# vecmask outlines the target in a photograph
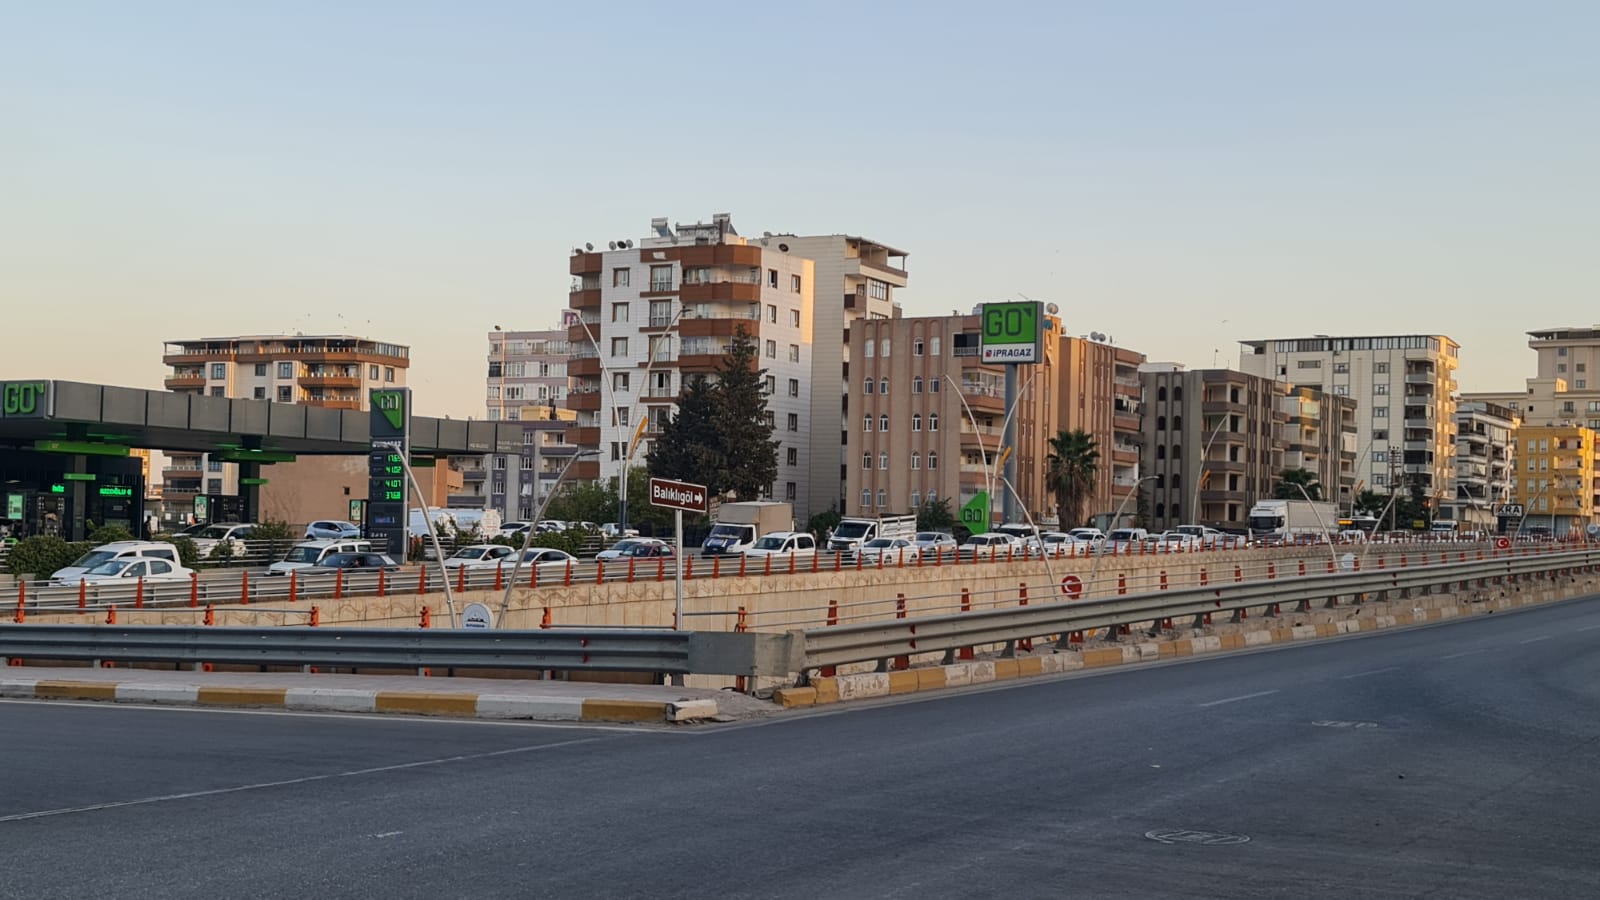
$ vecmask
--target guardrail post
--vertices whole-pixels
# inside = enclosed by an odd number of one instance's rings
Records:
[[[1248,610],[1242,607],[1241,608],[1235,609],[1231,617],[1231,621],[1237,623],[1242,621],[1248,618]]]
[[[342,599],[344,586],[344,569],[336,569],[336,577],[334,589],[334,599]],[[460,570],[464,573],[465,569]]]
[[[86,579],[80,578],[78,597],[78,609],[84,609],[87,607],[87,586]]]
[[[313,606],[310,611],[309,624],[310,627],[318,627],[320,624],[320,607],[316,606]]]
[[[904,593],[897,593],[896,600],[896,619],[905,619],[907,616],[906,605],[906,598]],[[909,655],[900,655],[895,657],[893,665],[896,670],[902,670],[910,668]]]
[[[140,609],[144,608],[145,588],[145,578],[142,576],[137,579],[136,591],[135,608]]]
[[[249,574],[247,570],[241,572],[241,590],[240,605],[247,605],[249,601]]]
[[[1268,579],[1276,579],[1276,570],[1274,561],[1269,561],[1267,567],[1267,575]]]
[[[215,617],[214,608],[212,604],[208,602],[205,607],[203,618],[203,626],[215,626]]]
[[[596,578],[595,585],[604,585],[605,565],[605,560],[597,558],[596,563],[597,565]]]
[[[694,556],[690,555],[685,558],[684,576],[685,580],[693,580],[694,576]]]
[[[190,590],[189,605],[192,607],[198,607],[199,591],[199,572],[191,572],[190,581]]]
[[[563,586],[570,587],[572,583],[573,573],[573,561],[568,558],[564,572],[564,582]]]
[[[113,604],[108,607],[107,616],[105,622],[106,624],[111,625],[117,624],[116,605]]]
[[[720,567],[721,555],[713,556],[713,568],[711,577],[714,581],[720,578]],[[661,570],[664,566],[658,568],[658,581],[662,580],[661,577]],[[663,560],[665,558],[657,558]]]
[[[788,565],[788,574],[793,575],[796,571],[796,557],[792,552],[789,556]]]
[[[504,569],[503,564],[496,566],[493,590],[497,592],[503,590]],[[529,567],[531,571],[537,571],[537,565]]]

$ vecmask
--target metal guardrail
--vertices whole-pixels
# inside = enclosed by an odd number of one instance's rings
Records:
[[[1600,566],[1600,550],[1533,556],[1509,556],[1490,560],[1288,577],[1088,600],[821,627],[801,630],[803,669],[893,658],[897,656],[1008,642],[1121,626],[1266,608],[1270,616],[1289,604],[1308,611],[1313,604],[1334,602],[1340,596],[1376,594],[1538,576],[1549,572],[1594,571]]]
[[[0,659],[13,659],[275,666],[325,666],[345,668],[463,668],[653,672],[680,676],[688,673],[739,675],[791,663],[774,655],[787,649],[785,636],[717,634],[635,629],[573,629],[525,631],[455,629],[269,628],[139,626],[0,625]]]

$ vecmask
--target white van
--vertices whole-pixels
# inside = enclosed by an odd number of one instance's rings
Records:
[[[295,544],[281,561],[272,564],[267,571],[268,575],[283,576],[294,570],[319,565],[325,558],[334,554],[351,553],[372,553],[372,543],[367,540],[350,540],[312,540]]]
[[[55,572],[49,577],[52,585],[74,585],[91,569],[109,561],[138,557],[160,558],[176,566],[181,563],[175,545],[163,542],[129,541],[118,541],[95,547],[70,565]]]
[[[1138,547],[1144,543],[1149,537],[1148,532],[1142,528],[1119,528],[1111,531],[1107,538],[1107,548],[1114,552],[1137,552]]]

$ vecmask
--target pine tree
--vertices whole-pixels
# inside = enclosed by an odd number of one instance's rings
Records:
[[[721,456],[726,462],[723,481],[716,493],[733,492],[738,500],[758,500],[776,481],[779,442],[772,440],[773,425],[768,421],[767,402],[764,384],[766,369],[759,367],[759,349],[756,340],[741,326],[737,330],[720,365],[715,393],[718,409],[716,423],[719,436]]]
[[[721,404],[717,389],[701,374],[686,378],[682,395],[678,401],[676,413],[666,425],[647,457],[647,468],[650,475],[706,485],[712,496],[726,491],[727,458],[722,453],[723,440],[720,431]]]

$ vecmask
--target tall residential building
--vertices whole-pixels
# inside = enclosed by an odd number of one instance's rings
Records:
[[[1272,378],[1227,370],[1184,371],[1176,364],[1150,364],[1140,371],[1144,397],[1144,471],[1149,477],[1147,527],[1162,531],[1181,524],[1201,524],[1224,530],[1241,530],[1247,527],[1250,508],[1256,500],[1270,496],[1284,464],[1284,427],[1293,420],[1286,401],[1288,386]]]
[[[1529,347],[1537,353],[1536,376],[1526,380],[1524,390],[1477,392],[1462,395],[1462,401],[1473,400],[1500,404],[1519,415],[1525,424],[1552,426],[1581,423],[1592,429],[1600,430],[1600,386],[1595,369],[1600,362],[1600,326],[1589,328],[1560,328],[1529,332]]]
[[[1351,397],[1328,394],[1307,387],[1291,387],[1281,402],[1288,419],[1282,426],[1281,435],[1284,445],[1282,469],[1301,469],[1311,472],[1320,486],[1322,499],[1335,502],[1342,514],[1352,513],[1358,482],[1355,471],[1358,448],[1357,404]]]
[[[1403,475],[1407,484],[1420,485],[1433,508],[1454,495],[1455,399],[1459,344],[1443,335],[1337,336],[1321,336],[1241,342],[1240,369],[1245,372],[1355,400],[1358,447],[1355,476],[1374,490],[1385,491],[1393,478]]]
[[[1469,400],[1464,396],[1456,412],[1457,438],[1455,496],[1443,504],[1440,517],[1458,522],[1460,530],[1493,531],[1497,528],[1496,507],[1513,501],[1518,475],[1515,465],[1519,422],[1519,415],[1507,406],[1480,400]]]
[[[351,410],[366,410],[370,388],[405,386],[409,347],[346,335],[296,335],[226,337],[165,342],[163,364],[173,367],[164,384],[169,390],[219,397],[265,400]],[[180,510],[189,506],[197,493],[233,495],[238,493],[238,467],[200,454],[167,453],[163,474],[165,503]]]
[[[616,479],[627,465],[641,467],[652,442],[671,418],[685,378],[699,373],[713,379],[734,335],[742,329],[756,341],[762,367],[767,370],[768,408],[778,443],[778,477],[768,491],[773,498],[793,501],[798,522],[810,515],[808,481],[814,447],[836,457],[830,438],[810,426],[811,392],[817,385],[812,365],[815,270],[813,260],[794,253],[786,241],[768,238],[748,240],[738,235],[727,215],[717,215],[711,224],[669,226],[664,218],[651,223],[655,234],[639,241],[612,242],[609,251],[575,250],[568,267],[575,280],[568,303],[579,319],[568,329],[570,352],[567,372],[574,378],[566,403],[579,417],[567,436],[573,446],[599,451],[599,460],[575,462],[570,477]]]
[[[988,491],[995,525],[999,523],[1006,488],[994,466],[1001,456],[1005,408],[1004,367],[982,363],[978,355],[980,326],[978,315],[858,320],[850,326],[848,338],[850,365],[845,404],[849,416],[842,437],[846,452],[844,515],[875,515],[913,513],[925,502],[945,499],[954,513],[981,492]],[[1059,321],[1047,316],[1043,363],[1019,367],[1015,493],[1035,519],[1055,519],[1055,503],[1045,487],[1047,441],[1060,427],[1055,397],[1061,383]]]
[[[1557,537],[1581,534],[1595,521],[1596,499],[1596,431],[1582,425],[1548,426],[1519,427],[1516,438],[1520,446],[1517,456],[1519,471],[1516,479],[1515,502],[1522,505],[1525,512],[1522,527],[1531,530],[1544,530]]]
[[[1061,335],[1061,378],[1057,392],[1059,430],[1084,431],[1092,436],[1100,453],[1096,484],[1085,509],[1086,517],[1098,527],[1107,528],[1122,524],[1110,520],[1120,508],[1124,521],[1137,512],[1137,493],[1141,477],[1142,405],[1139,367],[1147,361],[1144,354],[1105,342],[1098,333],[1089,338]]]

